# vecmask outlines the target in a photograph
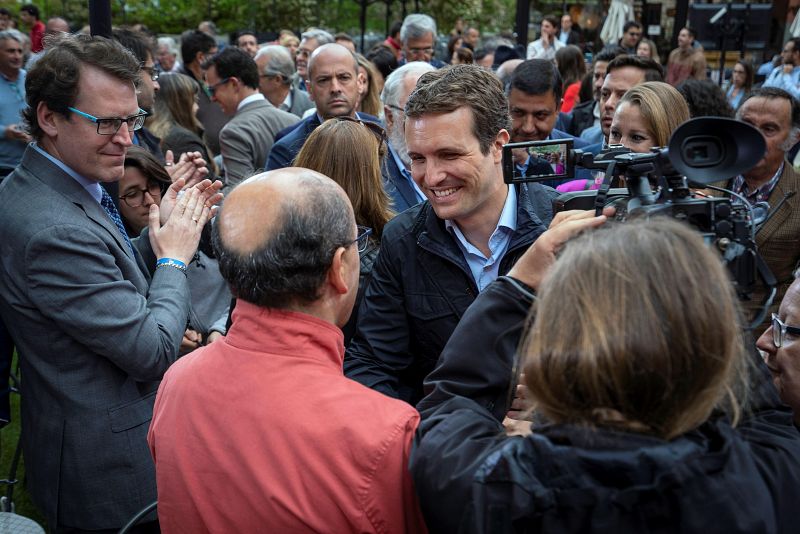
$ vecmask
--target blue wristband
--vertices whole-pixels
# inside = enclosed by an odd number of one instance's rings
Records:
[[[181,271],[185,276],[187,273],[187,267],[185,263],[179,260],[171,258],[162,258],[157,260],[156,264],[156,268],[163,267],[172,267],[177,269]]]

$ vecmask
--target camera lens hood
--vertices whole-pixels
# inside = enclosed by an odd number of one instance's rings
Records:
[[[670,162],[679,173],[687,177],[690,182],[701,184],[708,184],[732,178],[752,168],[763,158],[766,151],[766,144],[763,136],[757,129],[746,123],[732,119],[715,117],[699,117],[685,122],[673,132],[668,145]]]

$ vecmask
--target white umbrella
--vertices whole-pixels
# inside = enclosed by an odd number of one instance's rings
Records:
[[[632,0],[612,0],[607,17],[600,34],[601,39],[605,43],[615,43],[623,36],[623,27],[626,22],[630,20],[634,20],[634,12]]]
[[[791,37],[795,38],[800,36],[800,11],[795,17],[793,21],[789,30]]]

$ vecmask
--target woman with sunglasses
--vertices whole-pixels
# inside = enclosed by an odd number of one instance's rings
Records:
[[[351,318],[343,329],[345,336],[345,347],[353,335],[357,317],[357,311],[377,255],[384,226],[394,215],[390,207],[390,199],[384,189],[381,173],[382,160],[386,152],[385,133],[379,125],[346,117],[339,117],[325,122],[311,133],[295,160],[295,165],[319,172],[331,178],[345,190],[353,206],[357,225],[371,230],[368,240],[360,249],[361,270],[358,295]]]
[[[190,311],[189,324],[181,344],[181,353],[185,354],[225,333],[229,309],[232,297],[227,285],[220,275],[217,262],[210,245],[209,234],[210,226],[207,225],[194,258],[187,266],[187,273],[192,297]],[[148,226],[150,206],[161,202],[162,194],[171,182],[170,176],[162,165],[147,151],[137,146],[129,147],[124,161],[125,171],[122,179],[118,182],[119,194],[119,212],[129,236],[136,237]],[[173,176],[176,180],[185,176]],[[153,265],[156,258],[152,258]]]

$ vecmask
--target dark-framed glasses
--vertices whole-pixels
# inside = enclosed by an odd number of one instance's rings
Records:
[[[780,348],[782,345],[787,333],[796,336],[800,336],[800,327],[790,326],[782,322],[777,314],[773,313],[772,312],[771,319],[773,342],[776,348]]]
[[[372,228],[357,225],[357,238],[349,244],[356,244],[358,253],[362,253],[366,251],[369,240],[368,239],[372,232]]]
[[[354,122],[360,124],[365,127],[376,137],[379,142],[379,144],[386,143],[387,139],[386,132],[379,124],[369,121],[364,121],[358,118],[347,116],[338,116],[335,120]]]
[[[158,182],[153,181],[149,181],[145,190],[138,188],[130,191],[119,197],[126,205],[132,208],[136,208],[145,204],[145,194],[148,194],[155,200],[159,199],[162,195],[161,186]]]
[[[209,95],[213,97],[215,94],[217,89],[223,85],[229,82],[232,78],[233,77],[227,77],[214,84],[208,86],[208,91]]]
[[[141,70],[148,74],[148,75],[152,81],[157,81],[159,78],[159,74],[155,67],[151,66],[143,66],[142,65]]]
[[[123,123],[125,123],[129,132],[133,132],[142,128],[148,114],[140,108],[138,114],[123,118],[115,117],[103,118],[99,118],[79,110],[73,107],[67,107],[68,110],[83,117],[92,122],[96,123],[97,127],[97,134],[102,135],[115,135]]]

